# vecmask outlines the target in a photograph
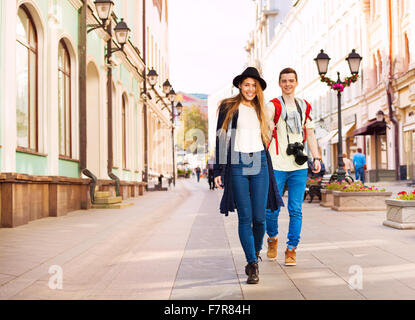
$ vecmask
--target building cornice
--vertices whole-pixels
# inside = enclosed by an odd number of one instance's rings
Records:
[[[375,100],[380,97],[382,92],[386,95],[386,89],[384,83],[380,83],[374,88],[372,88],[366,91],[364,95],[367,101],[370,102],[374,101]]]
[[[79,10],[81,8],[83,4],[81,0],[68,0],[71,5],[77,10]]]
[[[392,85],[394,89],[394,90],[398,91],[401,90],[406,87],[415,83],[415,69],[412,69],[397,78],[393,80]]]

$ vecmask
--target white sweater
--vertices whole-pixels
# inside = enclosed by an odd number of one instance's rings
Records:
[[[235,139],[235,143],[234,150],[237,152],[249,153],[258,152],[264,150],[264,147],[262,142],[261,133],[260,123],[257,116],[255,109],[242,104],[240,104],[239,108],[239,112]]]

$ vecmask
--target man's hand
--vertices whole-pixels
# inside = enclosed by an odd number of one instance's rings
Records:
[[[320,158],[317,141],[315,136],[314,129],[309,128],[311,129],[306,129],[307,133],[307,140],[308,146],[311,152],[311,154],[314,159],[319,158]],[[319,173],[321,170],[321,165],[320,160],[314,160],[314,166],[315,170],[311,172],[315,173]]]
[[[219,176],[215,178],[214,181],[217,188],[222,189],[223,189],[221,176]]]
[[[316,160],[318,159],[314,160],[314,167],[316,169],[311,172],[315,173],[319,173],[321,170],[321,164],[320,160]]]

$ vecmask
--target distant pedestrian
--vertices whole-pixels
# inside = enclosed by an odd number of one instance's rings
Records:
[[[209,188],[210,190],[214,190],[215,189],[214,176],[213,164],[209,163],[207,165],[207,173]]]
[[[199,184],[200,180],[201,172],[201,168],[199,167],[198,166],[195,170],[197,178],[197,181]]]
[[[248,284],[257,284],[259,280],[258,260],[262,245],[265,232],[265,209],[277,210],[283,204],[282,199],[278,191],[272,167],[272,163],[267,148],[270,138],[267,115],[263,98],[263,91],[266,87],[266,83],[260,76],[257,68],[249,67],[240,75],[235,78],[233,82],[234,86],[239,88],[239,95],[223,100],[219,106],[218,113],[216,148],[216,157],[214,167],[215,184],[219,188],[224,189],[223,195],[220,205],[220,212],[227,216],[229,211],[233,212],[236,208],[238,213],[238,235],[248,263],[245,268]]]
[[[366,158],[364,154],[362,153],[362,149],[360,148],[357,149],[358,152],[354,155],[353,160],[353,164],[355,168],[355,174],[356,180],[360,180],[363,185],[365,181],[364,177],[366,168]]]
[[[350,176],[351,174],[352,165],[353,165],[351,160],[347,158],[347,155],[345,154],[343,154],[343,158],[344,168],[347,174]]]

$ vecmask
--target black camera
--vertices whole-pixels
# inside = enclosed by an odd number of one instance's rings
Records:
[[[308,156],[303,153],[304,147],[304,145],[298,142],[291,144],[288,144],[287,151],[287,155],[294,155],[295,159],[295,162],[299,165],[303,165],[308,160]]]

